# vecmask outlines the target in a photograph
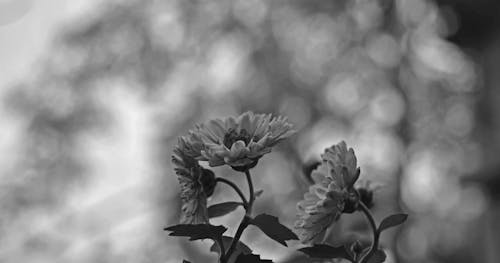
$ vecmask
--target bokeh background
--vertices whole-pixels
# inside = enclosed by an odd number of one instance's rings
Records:
[[[317,160],[324,148],[345,139],[355,150],[362,169],[362,177],[382,186],[376,194],[374,213],[378,220],[389,213],[403,210],[411,215],[403,227],[385,232],[382,242],[390,263],[444,262],[493,263],[500,261],[500,154],[500,76],[496,67],[500,66],[500,3],[494,0],[309,0],[216,0],[62,1],[3,0],[0,5],[0,262],[179,262],[184,258],[194,262],[216,262],[216,254],[207,252],[212,242],[192,242],[168,236],[162,229],[179,221],[179,188],[169,159],[177,138],[195,124],[216,117],[235,115],[247,110],[286,115],[300,132],[263,159],[254,172],[256,188],[265,190],[254,210],[278,215],[283,223],[292,227],[295,216],[295,205],[309,185],[303,168]],[[249,228],[242,239],[260,255],[281,262],[309,262],[291,241],[288,249]],[[333,228],[331,242],[371,238],[360,214],[346,216]],[[243,213],[239,209],[234,215],[215,219],[214,223],[235,226]],[[244,177],[224,167],[214,171],[243,185]],[[235,197],[232,192],[219,186],[211,202]]]

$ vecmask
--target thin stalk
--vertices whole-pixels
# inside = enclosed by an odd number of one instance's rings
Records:
[[[251,216],[252,208],[255,198],[255,195],[252,181],[251,176],[249,170],[246,170],[245,173],[247,179],[249,190],[249,199],[248,204],[245,208],[246,211],[244,216],[238,227],[238,228],[229,248],[223,260],[220,261],[224,263],[227,262],[235,250],[241,236],[246,227],[248,226],[251,220]]]
[[[359,203],[359,207],[361,211],[362,211],[369,222],[370,225],[372,229],[373,234],[373,238],[372,245],[368,253],[361,259],[361,263],[366,263],[368,260],[378,249],[379,236],[380,234],[378,230],[373,216],[369,210],[364,203],[360,201]]]
[[[249,170],[246,170],[245,173],[247,180],[249,188],[249,193],[250,199],[248,203],[248,208],[246,212],[246,215],[249,216],[251,215],[253,203],[255,200],[255,196],[254,189],[251,176]]]
[[[237,185],[231,181],[227,179],[220,177],[218,177],[215,179],[217,183],[218,182],[224,183],[228,185],[234,189],[241,199],[245,208],[248,206],[248,202],[245,197],[244,195]]]
[[[224,262],[225,254],[225,249],[222,237],[221,235],[218,240],[219,245],[221,253],[220,254],[220,261],[223,262]]]

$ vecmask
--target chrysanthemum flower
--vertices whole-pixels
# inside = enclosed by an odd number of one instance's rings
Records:
[[[210,166],[230,165],[234,169],[238,171],[244,171],[254,167],[262,156],[270,152],[272,147],[282,140],[290,136],[294,133],[292,126],[285,117],[273,117],[269,114],[255,114],[251,112],[247,112],[237,117],[229,117],[225,119],[216,119],[204,124],[197,125],[195,129],[190,132],[189,136],[185,138],[187,142],[191,147],[193,156],[199,160],[208,161]]]
[[[207,197],[211,196],[216,185],[215,176],[213,172],[207,169],[202,168],[198,163],[198,161],[185,152],[189,150],[180,138],[179,145],[173,150],[172,161],[176,167],[174,169],[177,175],[181,190],[181,195],[182,206],[180,223],[185,224],[199,224],[208,223],[207,201]]]
[[[353,212],[357,207],[358,198],[353,186],[359,176],[360,170],[357,166],[357,161],[352,148],[348,150],[344,141],[325,150],[325,152],[322,156],[322,162],[311,174],[314,183],[304,195],[304,199],[298,203],[298,219],[295,224],[295,228],[302,243],[308,243],[322,236],[328,227],[340,218],[341,214]]]

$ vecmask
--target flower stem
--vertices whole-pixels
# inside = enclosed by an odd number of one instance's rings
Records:
[[[229,248],[226,253],[225,256],[221,262],[223,263],[227,262],[235,250],[241,236],[246,227],[248,226],[251,220],[251,215],[253,203],[255,199],[255,195],[252,181],[251,176],[249,170],[246,170],[245,173],[247,179],[249,190],[249,200],[246,207],[245,208],[246,211],[244,216],[238,227],[238,228]]]
[[[248,207],[248,202],[245,197],[244,195],[237,185],[231,181],[227,179],[220,177],[218,177],[215,179],[217,183],[218,182],[224,183],[228,185],[234,189],[237,193],[241,199],[243,203],[243,207]]]
[[[362,212],[363,212],[367,219],[368,220],[373,232],[373,238],[372,245],[370,249],[366,255],[361,259],[361,263],[366,263],[370,258],[378,249],[379,236],[380,234],[378,230],[373,216],[369,210],[364,203],[360,201],[359,203],[359,207]]]
[[[219,244],[220,250],[220,257],[219,257],[221,262],[224,262],[225,254],[225,249],[223,241],[222,236],[220,236],[217,242]]]
[[[253,185],[251,176],[249,170],[246,170],[245,173],[247,180],[249,188],[249,193],[250,199],[248,203],[248,208],[246,211],[246,215],[249,216],[251,215],[253,203],[255,199],[255,195]]]

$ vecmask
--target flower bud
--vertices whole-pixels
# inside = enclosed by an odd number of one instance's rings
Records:
[[[346,193],[345,204],[344,208],[342,212],[343,213],[352,213],[356,211],[360,200],[358,194],[355,192],[357,191],[350,191]]]
[[[363,186],[357,188],[357,190],[359,194],[359,198],[361,202],[363,202],[367,208],[371,209],[374,206],[373,197],[374,188],[370,186],[372,185],[368,183]]]
[[[210,197],[214,192],[214,191],[216,184],[215,175],[211,170],[203,168],[201,168],[202,172],[202,175],[201,175],[199,180],[202,186],[205,193],[206,193],[207,197]]]

